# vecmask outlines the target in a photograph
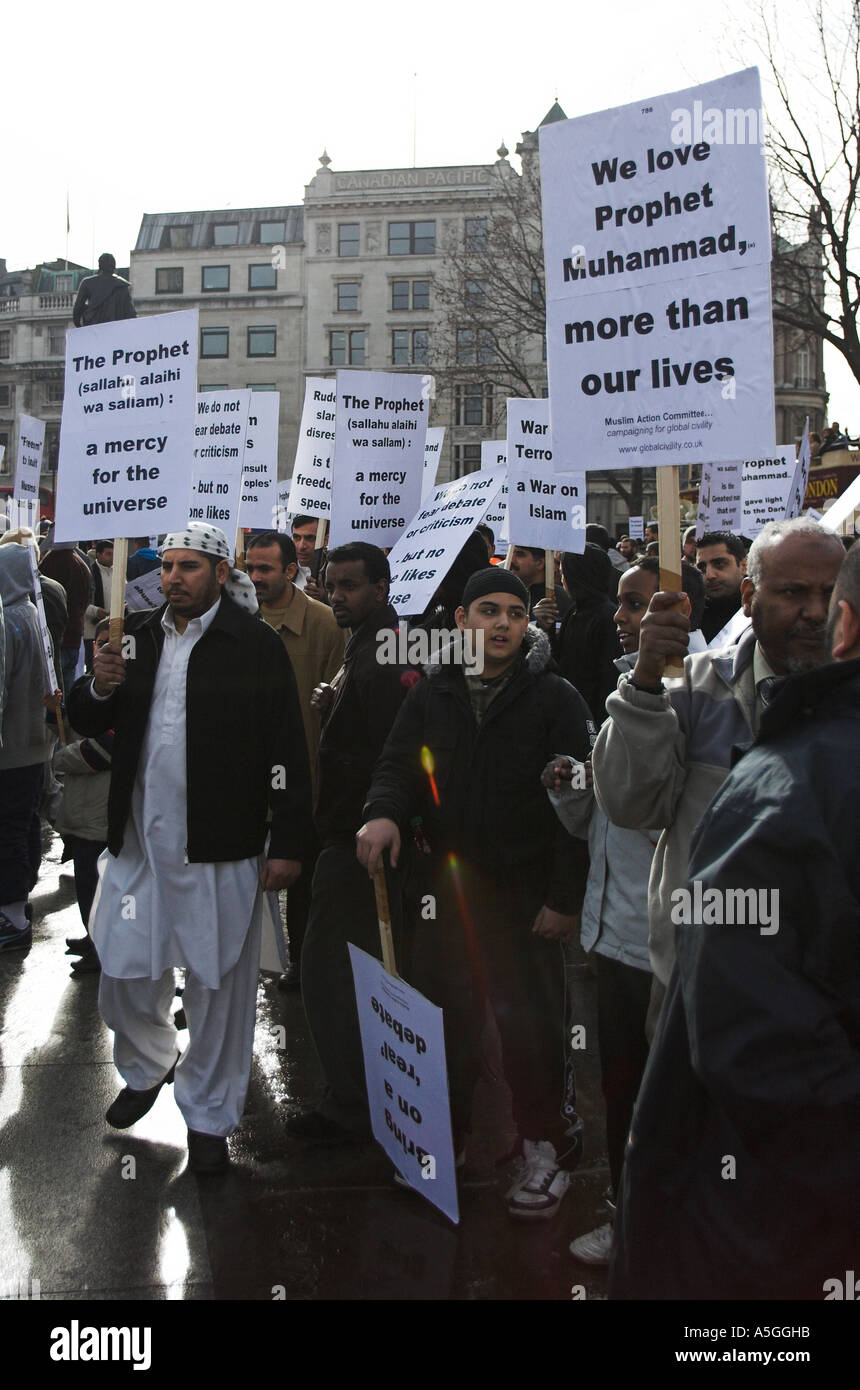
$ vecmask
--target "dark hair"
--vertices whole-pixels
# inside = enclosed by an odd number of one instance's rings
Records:
[[[643,529],[647,531],[650,529],[659,535],[659,527],[657,521],[650,521],[645,524]]]
[[[291,538],[280,532],[270,531],[253,536],[246,546],[246,554],[254,548],[263,546],[268,547],[276,545],[279,549],[284,570],[291,564],[297,564],[297,554],[295,545]]]
[[[832,600],[832,612],[840,601],[846,601],[858,616],[860,616],[860,546],[854,545],[846,553],[835,584]],[[836,537],[843,541],[848,538]]]
[[[536,548],[525,546],[516,545],[515,549],[524,549],[530,551],[535,560],[544,559],[545,557],[545,549]]]
[[[606,551],[610,548],[610,538],[607,530],[601,525],[594,523],[586,524],[585,533],[586,541],[590,543],[596,544]]]
[[[476,527],[476,531],[490,541],[490,542],[495,547],[495,536],[493,530],[485,523],[481,523]]]
[[[296,528],[310,524],[317,525],[322,518],[306,515],[296,515],[291,520],[291,530],[295,530]]]
[[[711,546],[723,544],[731,555],[735,558],[738,563],[744,559],[746,554],[746,548],[742,539],[731,532],[725,531],[707,533],[697,540],[696,546],[697,550]]]
[[[99,540],[94,543],[94,548],[97,556],[107,548],[112,548],[114,543],[113,540],[103,540]]]
[[[327,565],[342,563],[359,562],[363,564],[367,579],[373,584],[385,580],[389,585],[391,578],[388,559],[380,548],[369,543],[355,541],[338,546],[328,552]]]
[[[102,253],[98,259],[98,263],[99,269],[109,269],[112,274],[116,270],[116,261],[114,257],[111,253]]]
[[[691,608],[690,621],[690,631],[700,628],[705,607],[706,593],[702,576],[695,566],[682,559],[681,571],[682,589],[689,599]],[[659,588],[660,563],[656,557],[647,556],[638,560],[636,566],[644,572],[656,575]]]

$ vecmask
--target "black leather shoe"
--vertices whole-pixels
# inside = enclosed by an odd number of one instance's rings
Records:
[[[359,1145],[369,1142],[370,1136],[366,1139],[359,1133],[337,1123],[317,1110],[294,1115],[285,1121],[285,1131],[289,1137],[314,1144],[326,1146],[345,1145]]]
[[[188,1129],[188,1168],[195,1173],[204,1174],[215,1174],[224,1172],[229,1166],[230,1159],[226,1138],[194,1131]]]
[[[70,954],[83,955],[94,949],[92,941],[89,936],[75,938],[66,938],[66,954]]]
[[[144,1091],[136,1091],[128,1087],[123,1089],[106,1112],[105,1119],[113,1128],[122,1129],[128,1128],[149,1112],[156,1100],[161,1087],[173,1081],[176,1064],[180,1058],[177,1054],[177,1059],[163,1079],[154,1086]]]
[[[280,975],[277,982],[277,988],[281,991],[288,992],[296,990],[300,988],[300,971],[298,965],[291,964],[285,972]]]
[[[71,978],[78,978],[88,974],[95,974],[101,972],[101,965],[96,951],[93,949],[92,951],[83,953],[77,961],[72,965],[71,974]]]

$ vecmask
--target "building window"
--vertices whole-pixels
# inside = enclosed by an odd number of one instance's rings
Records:
[[[274,383],[268,383],[264,384],[258,383],[248,383],[247,389],[249,389],[254,392],[273,392],[278,390],[278,386]]]
[[[481,444],[465,444],[463,445],[454,445],[452,452],[452,476],[456,478],[472,472],[480,470],[481,462]]]
[[[800,388],[811,388],[814,384],[811,369],[811,357],[808,343],[802,343],[797,349],[795,355],[795,387]]]
[[[11,401],[11,384],[7,383],[2,383],[0,386],[0,408],[9,408]]]
[[[359,307],[359,282],[339,282],[337,286],[337,311],[357,311]]]
[[[11,355],[11,330],[0,330],[0,358],[9,358]]]
[[[155,278],[155,294],[183,294],[184,272],[182,267],[176,268],[172,267],[156,269]]]
[[[61,381],[47,382],[45,386],[45,399],[47,403],[52,404],[62,403],[64,398],[64,383]]]
[[[260,289],[277,289],[277,271],[273,266],[266,264],[254,264],[249,266],[248,286],[249,290]]]
[[[388,224],[388,247],[390,255],[427,254],[435,254],[435,220],[424,222],[392,222]]]
[[[218,384],[198,384],[198,393],[208,393],[221,391],[229,389],[226,383],[220,383]]]
[[[202,328],[201,336],[200,356],[208,358],[224,358],[229,356],[229,330],[225,328]]]
[[[190,226],[172,226],[167,229],[167,245],[173,249],[186,249],[191,247],[192,243],[192,227]]]
[[[465,247],[467,252],[476,253],[484,250],[486,245],[487,221],[486,217],[465,218]]]
[[[69,294],[73,292],[74,288],[74,277],[69,274],[57,274],[55,282],[55,292],[59,294]]]
[[[49,355],[64,355],[65,351],[65,340],[66,332],[64,328],[50,328],[48,331],[48,351]]]
[[[347,224],[338,224],[338,257],[359,255],[359,235],[360,229],[358,223],[349,223]]]
[[[477,330],[470,328],[462,328],[457,330],[457,361],[459,365],[485,365],[494,361],[494,354],[492,334],[489,330]]]
[[[284,242],[286,238],[286,223],[283,221],[274,221],[270,222],[260,222],[259,242],[263,244],[271,244]]]
[[[425,329],[410,330],[406,329],[397,329],[392,331],[392,361],[393,365],[424,364],[428,361],[429,347],[429,332]]]
[[[264,356],[271,357],[276,356],[276,327],[248,327],[248,339],[247,356],[252,357]]]
[[[11,458],[8,446],[8,432],[0,432],[0,475],[9,474],[11,471]]]
[[[430,280],[392,280],[392,297],[391,306],[393,311],[408,310],[430,310]]]
[[[454,393],[455,415],[454,422],[456,426],[488,426],[492,421],[493,389],[491,384],[468,383],[455,386]]]
[[[465,294],[465,301],[468,307],[473,308],[484,307],[486,296],[486,282],[482,280],[473,280],[471,279],[466,281]]]
[[[59,450],[60,432],[60,425],[46,425],[45,442],[43,456],[43,472],[52,473],[57,472]]]
[[[201,284],[201,292],[229,291],[230,283],[230,266],[214,266],[208,265],[202,267]]]
[[[234,223],[228,224],[213,224],[213,244],[216,246],[223,246],[234,245],[238,243],[238,224]]]
[[[365,330],[332,330],[329,335],[330,341],[329,364],[333,366],[342,366],[347,365],[360,366],[365,364]]]

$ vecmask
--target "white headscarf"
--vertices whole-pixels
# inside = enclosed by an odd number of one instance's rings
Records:
[[[185,530],[167,534],[159,549],[160,554],[173,549],[196,550],[226,561],[231,565],[230,574],[224,586],[225,592],[242,609],[255,615],[259,608],[255,589],[247,575],[232,566],[233,552],[226,535],[220,528],[197,521],[191,521]]]

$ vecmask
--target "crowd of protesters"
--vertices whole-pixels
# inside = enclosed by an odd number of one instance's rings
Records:
[[[518,1138],[505,1204],[517,1221],[550,1220],[560,1211],[583,1148],[566,993],[567,944],[577,938],[594,963],[609,1175],[606,1220],[571,1241],[574,1260],[611,1269],[614,1298],[821,1298],[824,1280],[857,1266],[854,1182],[860,1155],[860,870],[856,784],[860,706],[860,551],[808,520],[769,523],[751,544],[731,532],[684,533],[680,590],[661,588],[657,525],[640,540],[589,525],[584,552],[559,554],[552,586],[544,550],[514,545],[502,565],[486,525],[470,538],[416,626],[434,637],[437,659],[415,667],[381,640],[402,622],[390,603],[386,552],[360,541],[320,551],[317,518],[298,516],[290,531],[249,534],[241,566],[220,529],[200,523],[129,545],[128,579],[161,567],[162,606],[126,615],[123,639],[109,640],[114,547],[104,540],[88,548],[19,529],[0,537],[0,952],[25,952],[32,940],[30,896],[40,868],[42,814],[50,818],[72,863],[84,934],[68,941],[74,975],[100,974],[99,999],[124,1085],[105,1118],[121,1130],[141,1119],[169,1083],[188,1129],[189,1165],[202,1175],[224,1171],[249,1082],[262,932],[285,902],[289,952],[279,984],[300,993],[326,1083],[315,1107],[284,1118],[292,1144],[346,1146],[370,1141],[370,1118],[348,943],[381,955],[372,876],[384,865],[400,973],[443,1010],[453,1133],[458,1166],[465,1157],[488,1008],[496,1022]],[[29,550],[39,545],[39,584],[53,650],[47,668]],[[189,1042],[180,1055],[171,1011],[179,967]]]

